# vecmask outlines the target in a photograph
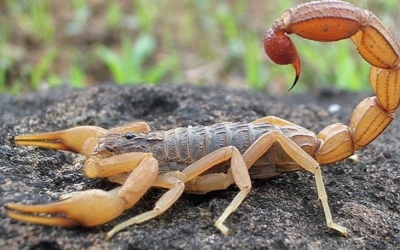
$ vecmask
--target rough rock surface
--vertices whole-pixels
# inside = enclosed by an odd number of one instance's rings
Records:
[[[206,125],[223,121],[249,121],[269,115],[282,117],[316,132],[328,125],[340,121],[347,123],[356,104],[367,95],[328,91],[290,96],[279,99],[251,91],[222,88],[183,86],[157,86],[120,87],[112,85],[104,85],[79,91],[60,89],[24,94],[17,97],[0,96],[0,221],[0,249],[215,249],[386,249],[400,249],[400,154],[400,120],[395,120],[383,134],[370,145],[358,152],[359,161],[345,160],[322,169],[334,220],[349,229],[350,234],[347,239],[326,228],[321,204],[318,200],[313,176],[304,171],[287,174],[274,180],[253,182],[253,189],[238,210],[229,217],[225,224],[231,229],[228,236],[221,235],[212,225],[238,191],[236,187],[203,195],[184,194],[175,205],[162,216],[119,233],[109,242],[104,241],[105,233],[118,223],[144,211],[150,210],[163,190],[150,190],[138,204],[117,219],[105,225],[92,228],[61,228],[36,225],[7,219],[4,204],[9,202],[46,203],[56,200],[59,195],[68,192],[93,188],[111,189],[114,185],[106,180],[98,179],[87,179],[73,162],[77,155],[71,153],[28,147],[14,147],[13,136],[20,134],[54,131],[80,125],[96,125],[108,128],[136,120],[146,120],[153,129],[163,129],[200,124]],[[331,113],[327,111],[332,104],[340,105],[339,111]]]

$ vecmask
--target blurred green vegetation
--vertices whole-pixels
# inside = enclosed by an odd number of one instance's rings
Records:
[[[251,1],[233,0],[209,1],[186,0],[164,1],[132,0],[111,1],[101,0],[73,0],[69,1],[47,0],[3,0],[0,4],[0,92],[17,93],[25,91],[68,84],[78,88],[110,81],[120,84],[163,83],[161,82],[223,85],[238,87],[248,87],[277,94],[285,93],[293,81],[294,72],[291,66],[276,66],[264,55],[262,40],[265,31],[284,10],[306,1],[294,0],[255,0]],[[334,86],[338,88],[356,91],[369,89],[368,77],[369,65],[362,60],[349,40],[325,44],[305,40],[295,36],[291,36],[297,47],[302,60],[303,72],[299,82],[294,91],[302,91],[315,87],[323,87]],[[357,6],[372,10],[390,29],[400,22],[400,11],[397,0],[361,0],[356,2]]]

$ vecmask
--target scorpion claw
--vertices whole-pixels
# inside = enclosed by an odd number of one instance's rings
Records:
[[[86,155],[90,155],[92,150],[92,146],[87,144],[97,138],[103,137],[106,134],[107,130],[99,127],[91,126],[82,126],[64,130],[55,132],[38,134],[24,135],[16,136],[15,141],[17,145],[34,146],[42,147],[51,149],[62,150],[66,150],[78,153],[82,153]]]
[[[94,189],[72,194],[71,197],[60,202],[44,205],[26,205],[14,203],[10,203],[6,205],[7,210],[7,215],[12,218],[22,221],[51,226],[60,226],[65,227],[78,225],[87,226],[94,226],[103,224],[113,219],[121,214],[125,208],[125,201],[117,196],[116,196],[114,191],[106,192],[102,190]],[[55,217],[49,217],[50,214],[55,214]]]
[[[16,220],[22,221],[51,226],[60,226],[65,227],[77,225],[78,224],[74,221],[68,218],[62,217],[44,217],[33,215],[24,214],[12,211],[7,211],[7,216]],[[8,209],[16,209],[17,206],[22,206],[24,205],[17,204],[13,203],[15,204],[8,204]]]

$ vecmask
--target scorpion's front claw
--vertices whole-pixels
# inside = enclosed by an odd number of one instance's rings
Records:
[[[93,126],[82,126],[64,130],[55,132],[38,134],[24,135],[16,136],[14,140],[17,145],[34,146],[43,147],[52,149],[73,151],[79,153],[87,155],[85,156],[91,155],[93,147],[97,143],[97,139],[103,137],[107,132],[107,130],[99,127]]]
[[[125,210],[125,204],[124,200],[118,197],[115,191],[106,192],[102,190],[95,189],[74,193],[69,198],[56,203],[44,205],[26,205],[14,203],[10,203],[6,205],[7,210],[7,215],[12,218],[17,220],[39,224],[53,226],[60,226],[65,227],[77,225],[90,226],[101,225],[119,216]],[[49,217],[50,214],[55,214],[55,217]]]

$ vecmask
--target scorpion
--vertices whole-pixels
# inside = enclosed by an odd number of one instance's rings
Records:
[[[8,216],[17,220],[53,226],[94,226],[109,222],[131,207],[151,188],[161,188],[167,190],[156,203],[153,209],[129,219],[117,225],[105,235],[107,239],[129,226],[147,221],[158,216],[171,207],[184,192],[201,193],[225,189],[234,183],[240,190],[216,221],[214,226],[224,234],[228,234],[228,228],[224,223],[228,216],[237,209],[251,190],[251,179],[269,179],[285,173],[303,169],[312,173],[315,178],[318,196],[322,204],[327,226],[344,236],[348,235],[347,229],[333,221],[321,171],[321,165],[334,163],[347,158],[379,136],[392,121],[400,101],[400,67],[399,46],[389,31],[371,11],[359,8],[347,2],[336,0],[328,0],[301,4],[284,12],[267,31],[264,38],[264,50],[273,62],[282,65],[293,65],[295,73],[294,87],[300,77],[301,63],[295,47],[288,35],[293,33],[307,39],[326,42],[350,38],[361,56],[371,65],[370,82],[376,95],[362,100],[354,110],[348,126],[341,123],[329,125],[317,134],[281,118],[268,116],[249,123],[221,123],[208,126],[199,126],[152,132],[146,122],[138,122],[107,130],[96,126],[82,126],[56,132],[15,136],[15,144],[71,151],[85,155],[83,170],[88,178],[106,178],[120,185],[109,191],[94,189],[62,195],[59,202],[45,205],[25,205],[17,203],[6,204]]]

